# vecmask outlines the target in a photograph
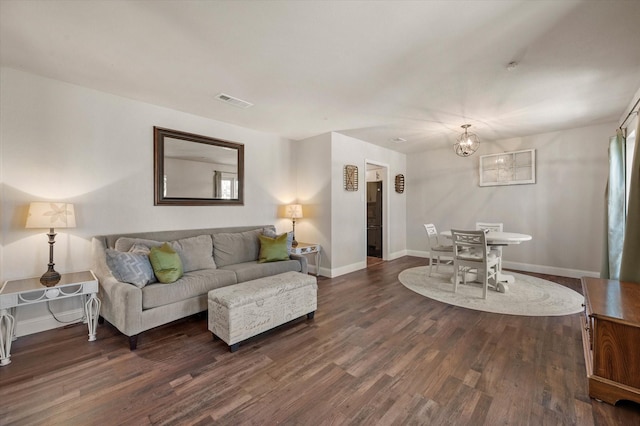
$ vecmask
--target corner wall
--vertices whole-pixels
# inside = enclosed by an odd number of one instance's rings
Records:
[[[366,267],[366,163],[371,162],[386,165],[389,174],[384,181],[383,196],[387,206],[383,229],[383,239],[386,240],[387,261],[406,255],[406,205],[409,194],[408,190],[402,194],[396,193],[391,185],[392,177],[399,173],[406,174],[406,155],[357,139],[338,133],[332,133],[331,156],[332,225],[331,230],[332,240],[337,243],[332,245],[331,266],[333,276],[340,275]],[[353,192],[345,191],[343,181],[343,169],[346,164],[358,165],[359,185],[358,191]]]
[[[296,240],[304,242],[318,243],[321,247],[320,274],[330,277],[330,271],[332,247],[331,225],[333,205],[331,195],[331,174],[327,172],[331,159],[331,134],[327,133],[293,143],[294,150],[297,191],[297,199],[293,200],[303,205],[304,217],[296,222]],[[291,226],[290,220],[288,226]]]
[[[390,176],[394,176],[399,173],[406,174],[406,155],[354,138],[333,132],[294,143],[296,153],[297,179],[299,200],[309,212],[309,217],[301,220],[296,228],[297,239],[301,241],[318,242],[323,247],[321,274],[330,277],[342,275],[366,267],[366,162],[373,162],[386,165]],[[385,188],[387,205],[387,220],[389,224],[384,231],[387,242],[388,260],[406,255],[406,208],[407,192],[398,195],[388,184]],[[346,164],[358,165],[359,189],[353,192],[345,191],[343,185],[343,169]],[[388,183],[394,180],[388,176],[384,181]]]
[[[455,228],[474,229],[476,221],[503,222],[505,230],[533,235],[532,241],[505,248],[503,254],[507,268],[569,276],[598,275],[600,267],[603,231],[604,194],[608,170],[608,139],[617,126],[614,122],[564,131],[497,141],[483,141],[478,152],[474,156],[466,158],[457,157],[449,146],[412,155],[408,159],[408,185],[414,190],[407,206],[408,216],[407,236],[409,253],[418,256],[427,255],[423,223],[434,223],[439,230]],[[536,184],[487,187],[478,187],[479,156],[483,155],[531,148],[536,149]]]

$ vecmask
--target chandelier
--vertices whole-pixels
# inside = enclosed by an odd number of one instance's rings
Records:
[[[480,142],[478,137],[476,134],[468,132],[468,128],[472,126],[469,124],[465,124],[461,126],[464,130],[464,133],[459,136],[456,141],[454,145],[454,150],[457,155],[463,157],[467,157],[471,155],[476,152],[479,146]]]

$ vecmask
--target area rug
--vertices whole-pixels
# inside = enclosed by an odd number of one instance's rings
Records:
[[[509,284],[507,293],[500,293],[490,288],[486,299],[482,299],[482,284],[476,282],[458,285],[458,292],[454,294],[451,279],[453,272],[453,267],[448,265],[439,266],[438,274],[434,271],[429,278],[429,267],[415,267],[402,271],[399,275],[400,282],[409,289],[423,296],[445,303],[470,309],[495,313],[528,316],[558,316],[574,314],[582,311],[584,299],[582,295],[566,287],[549,281],[526,275],[504,271],[515,277],[515,283]]]

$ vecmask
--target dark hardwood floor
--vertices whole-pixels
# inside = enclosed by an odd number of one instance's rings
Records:
[[[561,317],[522,317],[471,311],[427,299],[403,287],[396,278],[401,270],[425,264],[425,259],[406,257],[333,279],[319,278],[319,305],[314,320],[300,319],[249,341],[232,354],[221,341],[213,341],[204,316],[188,318],[141,334],[137,351],[129,352],[127,339],[108,324],[99,325],[97,342],[87,342],[87,329],[82,324],[22,337],[12,344],[12,364],[0,368],[0,424],[98,425],[189,424],[288,424],[311,425],[335,424],[608,425],[640,425],[640,406],[629,402],[613,406],[589,399],[581,339],[579,314]],[[538,275],[580,291],[578,280]]]
[[[378,257],[368,256],[367,259],[367,267],[371,267],[383,262],[385,261],[383,259]]]

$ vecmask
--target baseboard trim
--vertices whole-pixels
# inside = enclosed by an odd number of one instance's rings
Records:
[[[15,336],[19,337],[41,332],[73,324],[80,322],[84,315],[84,309],[74,309],[64,312],[56,313],[56,316],[63,321],[72,321],[76,319],[79,321],[66,323],[60,323],[50,315],[37,317],[24,320],[20,320],[16,321]]]
[[[389,258],[384,260],[394,260],[403,257],[407,255],[407,250],[402,250],[397,252],[391,253],[389,253]]]
[[[409,256],[425,258],[429,258],[428,253],[427,251],[407,250],[406,249],[406,254]]]
[[[580,278],[584,276],[593,277],[599,277],[599,272],[564,268],[542,265],[537,265],[515,262],[509,262],[505,261],[503,264],[503,268],[508,269],[513,269],[519,271],[530,272],[561,276],[575,278]]]
[[[367,264],[366,260],[362,262],[358,262],[338,268],[331,269],[320,268],[321,275],[333,278],[353,272],[367,268]],[[407,251],[405,250],[394,252],[395,253],[390,253],[388,258],[384,260],[394,260],[403,257],[407,255]]]
[[[366,259],[365,261],[355,263],[338,268],[330,269],[328,277],[333,278],[363,269],[367,267]]]
[[[502,266],[506,269],[512,269],[518,271],[540,273],[544,274],[561,276],[575,278],[580,278],[584,276],[593,277],[599,277],[599,272],[565,268],[543,265],[538,265],[516,262],[505,261]],[[429,257],[427,251],[422,251],[408,250],[407,255],[416,257],[427,258]]]

